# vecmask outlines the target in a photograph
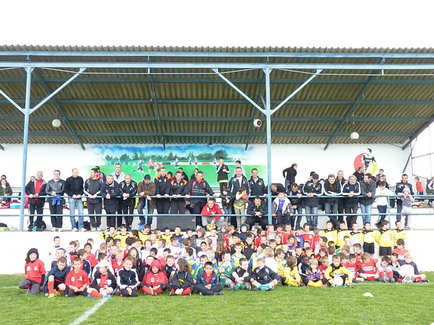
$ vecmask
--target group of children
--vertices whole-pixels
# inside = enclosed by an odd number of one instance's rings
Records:
[[[218,232],[216,228],[208,232],[203,227],[194,232],[191,228],[183,232],[177,226],[172,233],[170,229],[152,231],[149,225],[141,231],[135,230],[128,232],[124,224],[119,233],[113,226],[101,234],[101,244],[95,249],[93,239],[89,239],[81,250],[79,241],[71,241],[67,250],[61,247],[60,237],[54,237],[54,247],[50,250],[51,270],[47,273],[44,264],[39,258],[38,249],[31,248],[26,256],[25,273],[26,277],[18,286],[33,294],[43,291],[49,298],[61,294],[71,297],[80,295],[107,299],[116,293],[124,297],[137,297],[139,290],[145,295],[159,295],[167,291],[171,295],[189,295],[196,291],[202,295],[221,295],[225,286],[231,290],[271,290],[278,285],[320,287],[346,285],[351,285],[354,281],[411,282],[427,281],[425,276],[421,274],[405,246],[406,232],[401,223],[396,221],[396,229],[390,230],[388,221],[383,221],[380,230],[372,230],[370,224],[366,223],[363,230],[359,232],[356,222],[351,230],[346,229],[345,221],[340,223],[338,229],[334,229],[333,224],[330,220],[322,231],[316,228],[312,231],[307,223],[301,228],[293,230],[290,225],[278,226],[268,225],[265,231],[258,226],[250,230],[244,223],[238,232],[231,224]],[[374,241],[379,245],[379,260],[374,258]]]

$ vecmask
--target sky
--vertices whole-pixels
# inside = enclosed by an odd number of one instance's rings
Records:
[[[2,2],[0,25],[0,45],[105,45],[192,46],[272,46],[323,47],[434,47],[434,22],[432,15],[434,5],[433,1],[388,1],[384,0],[346,1],[329,0],[317,1],[238,0],[202,1],[191,0],[181,1],[138,1],[88,0],[62,1],[42,0],[22,1],[17,0]]]

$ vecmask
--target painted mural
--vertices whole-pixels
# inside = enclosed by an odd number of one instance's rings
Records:
[[[123,145],[113,146],[93,145],[92,148],[100,158],[100,167],[102,172],[109,174],[113,172],[116,164],[120,162],[123,172],[132,176],[134,180],[139,181],[143,179],[144,175],[148,174],[152,177],[156,176],[161,167],[165,167],[167,171],[173,174],[181,167],[189,177],[194,174],[194,169],[196,168],[204,172],[205,179],[209,182],[211,186],[218,186],[217,179],[216,168],[220,157],[224,159],[231,172],[229,175],[233,174],[235,167],[235,161],[240,160],[248,178],[253,167],[259,169],[259,175],[264,177],[266,168],[262,158],[255,155],[255,151],[252,147],[245,151],[243,146],[225,145],[167,145],[165,151],[162,146],[146,145],[141,146]],[[86,166],[90,168],[95,166]]]

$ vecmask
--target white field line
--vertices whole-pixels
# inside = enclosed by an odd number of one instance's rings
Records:
[[[76,325],[80,324],[85,321],[93,314],[105,303],[110,299],[104,298],[103,297],[100,301],[84,313],[69,324],[70,325]]]
[[[14,286],[8,286],[0,287],[0,289],[14,289],[14,288],[18,289],[18,285]]]

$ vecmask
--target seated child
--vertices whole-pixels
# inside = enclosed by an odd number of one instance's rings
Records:
[[[59,292],[64,292],[66,289],[65,280],[66,282],[66,277],[69,272],[69,268],[67,266],[67,259],[64,257],[60,257],[57,261],[57,265],[54,266],[47,274],[45,278],[45,282],[43,288],[45,295],[51,298],[55,296],[55,291]]]
[[[175,295],[179,296],[186,295],[191,295],[194,289],[194,281],[189,270],[189,264],[185,259],[181,258],[177,262],[177,271],[173,275],[170,280],[169,291],[169,295]]]
[[[282,284],[296,287],[300,286],[301,282],[301,279],[298,271],[297,264],[297,260],[295,256],[289,256],[286,262],[286,266],[284,268],[283,275],[281,279],[282,283]]]
[[[165,272],[161,269],[161,264],[158,260],[154,260],[151,264],[150,268],[143,278],[141,284],[141,289],[144,293],[144,294],[156,296],[164,292],[167,288],[168,284],[168,280]]]
[[[396,248],[393,249],[392,253],[396,253],[398,255],[398,259],[401,260],[403,260],[405,255],[406,254],[410,252],[406,249],[405,248],[405,243],[403,239],[398,239],[396,242]]]
[[[136,271],[133,267],[133,258],[128,257],[125,258],[123,268],[118,272],[117,283],[118,287],[120,291],[120,296],[127,297],[137,297],[137,287],[139,283],[138,276]]]
[[[234,271],[234,264],[232,263],[231,256],[230,252],[225,252],[223,255],[223,259],[221,263],[220,262],[218,266],[219,278],[221,284],[228,287],[232,289],[234,288],[235,284],[232,279],[232,274]]]
[[[331,286],[335,286],[336,284],[336,278],[340,277],[345,285],[349,285],[352,284],[353,277],[350,271],[344,267],[341,263],[341,259],[339,255],[335,255],[334,257],[333,255],[332,263],[324,273],[325,278]]]
[[[25,261],[26,262],[25,267],[25,272],[26,278],[19,283],[19,289],[26,289],[27,293],[34,294],[39,293],[41,285],[44,281],[45,273],[46,273],[45,269],[44,264],[39,258],[39,251],[35,248],[31,248],[28,252]]]
[[[86,272],[82,270],[82,261],[79,257],[75,257],[73,261],[73,269],[68,273],[66,277],[65,284],[67,287],[67,296],[72,297],[80,295],[87,296],[87,289],[90,281]]]
[[[167,255],[166,258],[165,267],[164,265],[163,269],[166,274],[167,279],[170,281],[171,277],[174,275],[177,269],[176,270],[175,260],[174,256],[170,255]]]
[[[117,251],[115,257],[116,255],[116,259],[112,260],[111,263],[112,268],[114,272],[114,275],[117,276],[119,271],[119,270],[123,268],[123,261],[124,255],[122,251]]]
[[[223,294],[222,290],[224,286],[220,284],[217,274],[214,271],[212,262],[207,261],[204,266],[204,271],[198,274],[196,288],[201,295],[221,295]]]
[[[378,279],[377,266],[376,268],[377,260],[373,259],[369,253],[366,252],[362,254],[362,261],[360,264],[360,270],[358,275],[359,275],[361,279],[365,280],[370,281],[377,279]]]
[[[309,261],[309,267],[306,271],[306,276],[304,280],[304,284],[307,286],[312,287],[325,287],[324,283],[327,281],[323,278],[321,271],[318,268],[318,260],[311,258]]]
[[[395,280],[393,276],[393,271],[391,265],[390,267],[391,260],[387,257],[383,256],[377,266],[378,273],[378,277],[380,282],[395,282]]]
[[[265,259],[261,257],[257,259],[257,267],[252,273],[251,283],[254,287],[254,290],[268,291],[273,289],[278,283],[278,278],[279,278],[278,274],[267,267],[265,263]]]
[[[411,254],[407,253],[404,257],[404,260],[398,260],[399,264],[400,264],[399,273],[402,279],[403,284],[404,283],[419,282],[428,282],[426,279],[426,275],[424,274],[420,274],[418,270],[418,268],[416,264],[413,260],[413,258]]]
[[[109,269],[109,262],[107,261],[102,262],[104,263],[100,263],[98,269],[90,286],[87,290],[88,294],[88,297],[103,298],[110,298],[116,288],[116,279]]]
[[[239,266],[232,271],[231,279],[234,284],[235,284],[233,288],[234,290],[243,289],[250,290],[251,286],[250,280],[252,275],[249,269],[249,265],[247,259],[242,257],[239,261]]]

